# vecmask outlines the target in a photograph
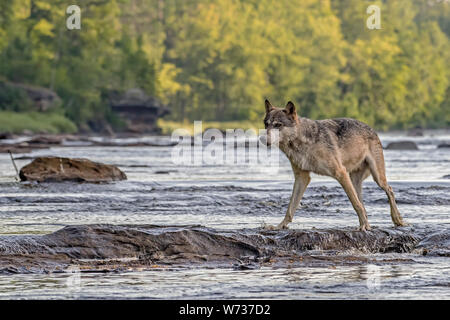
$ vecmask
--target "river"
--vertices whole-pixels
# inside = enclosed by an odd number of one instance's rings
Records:
[[[278,167],[268,168],[261,164],[205,164],[196,167],[173,162],[173,147],[94,147],[75,145],[34,151],[26,156],[57,156],[83,158],[116,165],[127,174],[129,180],[105,184],[49,183],[19,183],[14,180],[14,170],[8,154],[0,154],[0,236],[39,234],[51,233],[68,225],[105,223],[114,224],[199,225],[219,229],[259,228],[264,224],[277,224],[283,219],[290,197],[293,181],[290,164],[282,154]],[[424,256],[418,252],[402,253],[376,254],[382,256],[407,258],[408,262],[281,268],[264,267],[254,270],[236,270],[232,268],[204,268],[160,269],[114,273],[0,274],[0,299],[98,299],[121,298],[150,299],[217,299],[224,298],[313,299],[450,299],[450,259],[445,256]],[[450,175],[450,148],[437,148],[438,144],[450,141],[448,132],[427,132],[424,137],[407,137],[401,134],[380,134],[383,145],[393,141],[412,140],[418,144],[420,150],[412,151],[385,150],[387,178],[394,190],[400,211],[407,223],[432,232],[441,230],[450,232],[450,179],[443,176]],[[290,229],[357,228],[359,220],[342,188],[331,178],[314,175],[291,225]],[[372,227],[392,227],[385,193],[369,177],[364,184],[364,201]],[[120,142],[151,141],[167,143],[171,137],[145,137],[138,139],[119,139]],[[16,160],[19,168],[31,160]],[[354,255],[368,255],[356,251]]]

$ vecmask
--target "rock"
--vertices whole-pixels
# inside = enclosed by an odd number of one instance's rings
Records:
[[[27,153],[32,151],[32,149],[44,149],[49,148],[56,145],[61,145],[63,141],[63,136],[43,135],[39,135],[41,136],[36,136],[26,141],[12,144],[0,144],[0,153],[6,153],[9,149],[13,153]]]
[[[424,249],[423,252],[427,255],[441,256],[450,257],[450,235],[447,229],[446,230],[438,231],[431,234],[426,237],[419,242],[417,246],[418,249]]]
[[[439,148],[450,148],[450,143],[443,143],[441,144],[440,144],[436,147]]]
[[[393,142],[389,143],[385,149],[388,150],[418,150],[418,147],[416,143],[412,141],[399,141],[397,142]]]
[[[18,157],[14,157],[14,160],[33,160],[37,157],[33,156],[35,157],[31,156],[22,156]]]
[[[40,136],[36,136],[27,141],[30,145],[42,144],[43,145],[58,145],[62,143],[63,142],[63,138],[61,136],[41,135]]]
[[[107,182],[127,179],[126,175],[121,170],[114,166],[98,163],[85,159],[76,159],[53,157],[38,157],[29,164],[23,167],[20,171],[20,181],[57,182],[66,181],[87,182]]]
[[[450,179],[450,174],[449,175],[445,175],[441,178],[446,179]]]
[[[154,174],[169,174],[173,172],[174,173],[178,171],[175,170],[162,170],[158,171],[155,171]]]
[[[41,135],[33,136],[28,140],[23,142],[11,144],[7,143],[0,144],[0,153],[5,153],[9,150],[14,153],[26,153],[30,152],[34,149],[41,149],[50,148],[55,146],[62,147],[80,146],[89,147],[103,146],[116,147],[168,147],[176,145],[176,142],[161,143],[157,141],[153,142],[149,141],[135,142],[120,142],[112,140],[102,140],[100,141],[83,136],[78,136],[66,134],[60,134],[56,135]]]
[[[128,147],[154,147],[152,146],[159,147],[167,147],[174,146],[178,143],[173,143],[171,142],[167,143],[147,142],[135,142],[127,143],[112,141],[103,141],[87,140],[93,144],[91,145],[100,146],[107,146]]]
[[[281,266],[292,265],[294,262],[301,265],[345,264],[368,263],[368,258],[360,254],[349,256],[344,254],[336,255],[336,251],[343,252],[357,251],[365,253],[411,252],[419,241],[409,230],[387,229],[376,229],[366,232],[330,229],[324,230],[297,230],[265,231],[261,229],[250,229],[221,231],[199,226],[114,225],[80,225],[68,226],[51,234],[22,236],[0,236],[0,273],[49,272],[56,270],[63,270],[70,265],[79,265],[82,270],[94,270],[99,267],[103,270],[120,270],[126,268],[150,268],[155,265],[185,267],[200,265],[215,267],[232,267],[239,269],[255,269],[265,264]],[[381,261],[380,256],[376,256],[377,264]]]
[[[407,135],[409,136],[416,137],[420,137],[424,136],[424,132],[422,128],[418,127],[414,128],[413,128],[409,130],[408,129]]]

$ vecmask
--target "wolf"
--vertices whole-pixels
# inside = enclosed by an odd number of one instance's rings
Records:
[[[292,220],[295,212],[310,181],[310,172],[331,177],[337,180],[345,191],[359,219],[359,230],[366,231],[371,229],[363,203],[362,190],[362,182],[371,174],[374,180],[387,195],[390,206],[391,218],[395,226],[406,226],[397,207],[394,194],[386,179],[384,158],[382,145],[376,132],[366,124],[357,120],[349,118],[343,118],[320,120],[313,120],[298,116],[294,103],[289,101],[285,108],[274,107],[266,98],[264,125],[267,132],[267,145],[276,144],[285,154],[290,161],[295,178],[291,199],[284,220],[277,226],[267,226],[266,228],[274,230],[285,229]]]

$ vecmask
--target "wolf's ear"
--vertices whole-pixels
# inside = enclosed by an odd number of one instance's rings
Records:
[[[265,103],[265,107],[266,113],[269,113],[273,108],[274,110],[274,108],[268,100],[266,98]]]
[[[292,103],[294,102],[289,101],[286,106],[285,109],[287,110],[287,114],[292,115],[296,115],[296,108],[294,104]]]

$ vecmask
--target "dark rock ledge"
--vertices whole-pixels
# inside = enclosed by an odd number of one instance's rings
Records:
[[[375,229],[369,232],[361,232],[349,229],[267,231],[260,229],[224,230],[216,230],[199,226],[113,225],[79,225],[69,226],[48,235],[36,235],[0,236],[0,273],[38,273],[63,272],[66,268],[75,265],[83,272],[101,272],[151,269],[155,268],[230,267],[241,269],[257,268],[261,266],[283,267],[305,265],[303,266],[369,263],[378,260],[369,253],[406,253],[433,254],[432,248],[439,239],[444,239],[445,249],[439,248],[441,254],[448,252],[448,235],[433,235],[427,238],[418,235],[410,228],[395,228]],[[411,261],[410,255],[386,255],[384,262]]]

